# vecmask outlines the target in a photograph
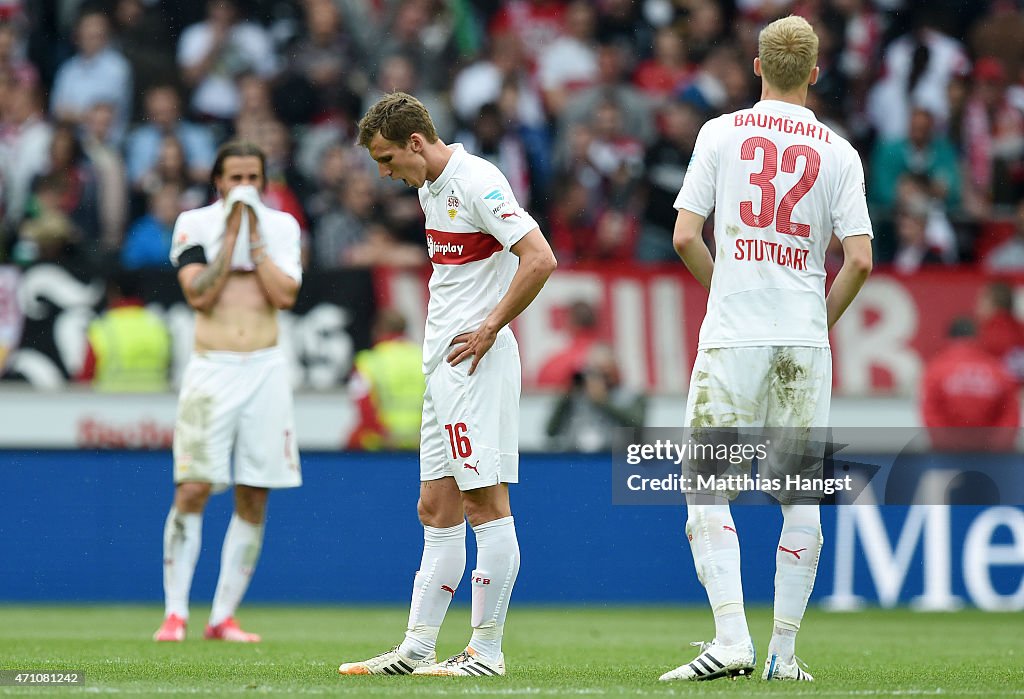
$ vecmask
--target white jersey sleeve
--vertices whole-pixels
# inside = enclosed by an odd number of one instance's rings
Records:
[[[474,220],[483,232],[490,234],[507,250],[534,228],[538,227],[537,222],[518,203],[507,180],[495,168],[495,172],[480,188],[479,193],[472,197],[469,206]]]
[[[272,210],[264,209],[269,214],[267,222],[263,224],[263,233],[266,239],[267,253],[273,261],[286,275],[300,283],[302,279],[301,244],[301,234],[300,227],[296,219],[288,213]]]
[[[683,209],[707,218],[715,208],[715,195],[718,172],[718,149],[715,144],[718,132],[717,125],[718,119],[707,121],[700,129],[682,187],[675,201],[674,207],[678,210]]]
[[[204,225],[197,214],[198,210],[191,210],[180,213],[176,220],[172,237],[172,243],[169,256],[171,262],[176,268],[179,264],[179,257],[186,250],[192,247],[198,246],[203,248],[205,254],[208,232],[208,227]]]
[[[832,221],[834,234],[841,240],[851,235],[867,235],[873,237],[871,223],[866,202],[866,189],[863,165],[857,151],[852,146],[847,149],[847,154],[841,172],[832,204]]]

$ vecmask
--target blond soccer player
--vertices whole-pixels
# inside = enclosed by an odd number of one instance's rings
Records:
[[[710,292],[687,401],[686,427],[791,428],[802,430],[827,426],[831,393],[831,361],[828,332],[852,301],[870,273],[872,231],[866,206],[862,162],[853,147],[821,122],[805,106],[808,89],[817,79],[818,38],[806,20],[790,15],[763,28],[752,70],[762,79],[762,99],[751,108],[715,118],[703,125],[675,207],[678,211],[673,244],[691,273]],[[738,533],[726,497],[688,493],[686,530],[698,576],[707,591],[717,631],[711,643],[700,643],[697,658],[663,675],[661,680],[706,680],[753,673],[756,656],[744,614]],[[818,498],[785,491],[777,493],[784,519],[776,554],[774,626],[762,677],[767,680],[813,680],[795,659],[795,639],[812,589],[822,542]],[[824,255],[833,234],[843,243],[844,263],[826,297]],[[701,236],[705,220],[713,210],[717,255],[713,259]]]

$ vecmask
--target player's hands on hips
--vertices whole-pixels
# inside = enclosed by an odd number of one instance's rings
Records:
[[[472,361],[468,374],[473,374],[479,362],[494,343],[498,332],[485,325],[473,332],[461,334],[455,337],[452,342],[453,349],[447,357],[447,361],[454,367],[472,355]]]

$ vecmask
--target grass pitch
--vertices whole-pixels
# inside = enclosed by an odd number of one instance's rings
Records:
[[[149,639],[161,619],[157,607],[97,606],[0,607],[0,669],[31,671],[75,670],[85,672],[85,687],[0,687],[0,695],[38,696],[100,694],[128,696],[221,696],[310,694],[366,697],[469,696],[479,697],[666,696],[960,697],[1024,697],[1024,621],[1020,614],[986,614],[974,611],[945,614],[923,614],[900,610],[842,614],[809,610],[797,648],[818,680],[814,684],[764,683],[758,679],[690,684],[657,682],[661,673],[693,658],[694,650],[686,642],[712,638],[713,624],[708,610],[680,608],[512,607],[504,649],[510,674],[504,678],[338,677],[335,669],[341,661],[358,660],[386,649],[402,637],[407,611],[397,608],[244,607],[240,615],[244,627],[264,635],[264,643],[250,646],[200,640],[208,609],[193,608],[190,639],[182,644],[156,644]],[[453,608],[439,640],[439,650],[446,655],[461,651],[468,638],[468,608]],[[748,614],[759,656],[758,678],[771,626],[770,609],[751,609]]]

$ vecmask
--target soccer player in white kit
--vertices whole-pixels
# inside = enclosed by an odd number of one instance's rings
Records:
[[[872,269],[872,232],[865,200],[863,167],[856,150],[804,108],[808,87],[817,80],[818,39],[805,19],[791,16],[770,23],[759,35],[759,55],[753,62],[754,73],[762,78],[762,99],[752,108],[714,118],[702,127],[676,205],[678,212],[673,244],[690,271],[710,293],[687,400],[686,428],[822,428],[827,425],[831,392],[831,361],[828,332],[857,294]],[[688,493],[686,530],[698,575],[707,592],[715,618],[716,636],[692,661],[662,675],[661,680],[701,680],[752,674],[756,658],[744,615],[737,531],[726,496]],[[776,554],[774,627],[762,678],[769,680],[812,680],[795,659],[795,639],[813,584],[822,543],[818,497],[802,498],[779,494],[784,520]],[[826,298],[824,256],[833,233],[842,243],[845,260]],[[703,224],[714,209],[715,259],[702,240]]]
[[[364,661],[341,664],[339,674],[490,676],[506,674],[501,642],[510,597],[519,569],[519,549],[510,506],[508,484],[518,482],[518,435],[521,368],[516,340],[508,324],[532,302],[556,266],[555,256],[535,221],[517,202],[507,180],[493,164],[464,151],[460,144],[445,145],[438,137],[428,111],[414,97],[398,92],[386,95],[372,107],[359,123],[359,142],[378,164],[379,173],[418,189],[425,218],[427,249],[432,265],[423,355],[426,384],[421,425],[419,517],[424,527],[424,550],[414,581],[410,614],[404,641],[391,650]],[[472,636],[465,650],[438,664],[435,648],[439,628],[466,569],[466,518],[474,531],[479,556],[471,574]]]
[[[256,145],[238,141],[226,143],[218,150],[211,177],[220,198],[211,205],[180,214],[175,226],[170,256],[186,300],[196,311],[194,349],[182,378],[173,443],[175,496],[164,530],[164,559],[165,621],[153,637],[158,641],[184,641],[190,588],[201,545],[202,514],[210,495],[235,483],[235,509],[223,543],[220,572],[205,638],[237,642],[258,642],[261,637],[240,629],[233,616],[248,586],[260,552],[269,489],[301,486],[301,474],[295,434],[291,388],[286,361],[278,345],[278,311],[293,307],[301,284],[300,229],[292,215],[265,207],[258,196],[265,182],[265,155]]]

